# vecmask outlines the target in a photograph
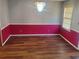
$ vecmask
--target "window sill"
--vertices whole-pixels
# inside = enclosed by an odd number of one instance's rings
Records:
[[[63,27],[63,29],[67,30],[69,33],[71,30]]]

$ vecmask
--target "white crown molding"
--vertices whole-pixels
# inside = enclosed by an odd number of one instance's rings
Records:
[[[61,25],[58,23],[10,23],[10,25]]]

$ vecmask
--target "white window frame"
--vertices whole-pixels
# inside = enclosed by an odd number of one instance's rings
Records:
[[[62,27],[67,30],[70,31],[71,27],[72,16],[73,12],[73,5],[70,3],[66,5],[64,5],[64,14],[63,19],[63,23]]]

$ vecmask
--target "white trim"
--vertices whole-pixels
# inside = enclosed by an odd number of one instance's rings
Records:
[[[14,35],[10,35],[13,36],[49,36],[56,35],[60,35],[58,34],[16,34]]]
[[[70,29],[78,33],[79,33],[79,31],[75,29],[71,29],[73,28]]]
[[[7,39],[6,38],[5,42],[2,43],[2,46],[4,46],[11,36],[10,34]]]
[[[1,44],[3,44],[3,40],[2,31],[1,32]]]
[[[5,29],[6,27],[10,25],[11,24],[7,24],[7,25],[1,28],[1,30]]]
[[[77,50],[79,50],[79,48],[77,47],[69,41],[63,36],[60,34],[61,37],[72,46]]]
[[[78,49],[79,47],[79,40],[78,42]]]
[[[70,29],[68,29],[64,27],[62,28],[69,32],[72,30]]]
[[[10,25],[61,25],[58,23],[10,23]]]
[[[72,28],[70,29],[76,32],[79,33],[79,31],[75,29]],[[78,42],[78,49],[79,47],[79,40]]]
[[[15,35],[9,35],[5,42],[2,43],[2,46],[4,46],[11,36],[46,36],[50,35],[48,36],[53,35],[60,35],[58,34],[17,34]]]
[[[12,25],[60,25],[62,24],[55,23],[51,24],[53,23],[10,23],[5,26],[1,28],[1,30],[5,29],[7,26]]]
[[[46,23],[42,24],[44,23],[10,23],[5,26],[1,28],[1,43],[3,47],[5,44],[11,36],[11,35],[7,38],[5,42],[3,42],[2,38],[3,40],[2,34],[2,30],[9,26],[10,25],[59,25],[61,24],[56,24]],[[37,36],[42,35],[40,36],[44,35],[42,36],[47,35],[53,35],[51,34],[34,34],[36,35],[32,34],[26,35],[25,34],[17,35],[18,34],[12,36]]]
[[[1,28],[1,41],[2,47],[6,42],[3,43],[3,41],[2,30],[6,28],[6,27],[10,25],[8,23],[7,25]],[[8,39],[7,38],[7,40],[8,40]]]
[[[17,34],[15,35],[10,35],[6,40],[3,44],[2,42],[2,46],[4,46],[7,41],[8,41],[11,36],[48,36],[49,35],[50,36],[55,35],[59,35],[60,36],[67,42],[77,50],[79,50],[79,48],[75,46],[75,45],[70,42],[64,37],[60,34]]]

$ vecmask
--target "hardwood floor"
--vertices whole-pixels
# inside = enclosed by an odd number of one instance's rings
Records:
[[[2,48],[0,45],[0,59],[71,59],[72,56],[79,56],[79,52],[73,48],[73,47],[63,40],[64,39],[59,36],[29,36],[27,37],[11,37],[7,43]]]

